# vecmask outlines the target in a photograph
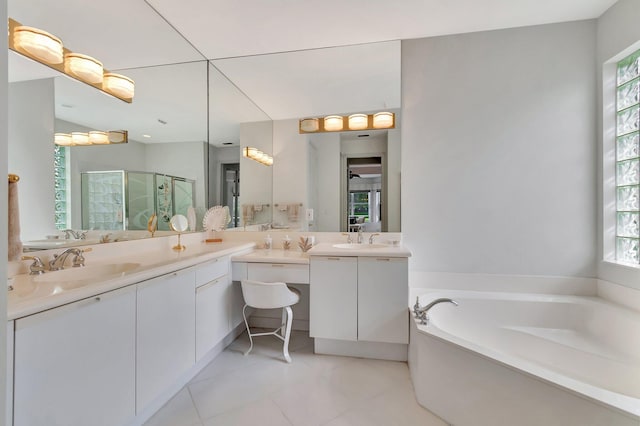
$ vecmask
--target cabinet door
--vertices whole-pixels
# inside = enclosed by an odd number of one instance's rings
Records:
[[[228,275],[224,275],[206,284],[196,288],[196,360],[200,359],[225,337],[230,332],[231,312],[230,306],[231,296],[231,285]]]
[[[21,319],[16,320],[15,345],[14,426],[54,425],[103,425],[107,426],[129,424],[135,415],[135,287],[131,286]]]
[[[357,257],[335,257],[314,256],[310,257],[310,337],[357,341],[357,323],[358,291],[357,287],[358,271]]]
[[[377,342],[400,343],[407,344],[409,327],[408,316],[408,266],[406,258],[392,258],[360,257],[358,261],[358,340]]]
[[[137,401],[137,411],[141,412],[147,405],[178,380],[195,362],[195,271],[187,270],[159,277],[137,285],[137,336],[136,371],[137,387],[136,391]]]

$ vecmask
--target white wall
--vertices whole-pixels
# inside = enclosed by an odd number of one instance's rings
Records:
[[[0,129],[4,129],[8,129],[8,100],[7,49],[4,54],[0,55]],[[0,327],[0,419],[5,419],[6,408],[6,392],[7,370],[1,366],[6,366],[7,339],[5,327]],[[0,277],[7,277],[7,243],[8,239],[7,230],[7,209],[0,209]],[[8,173],[8,130],[2,130],[0,133],[0,175],[3,176]],[[0,318],[6,318],[7,302],[7,293],[3,291],[0,294]],[[0,0],[0,22],[6,22],[7,18],[7,4],[6,0]],[[7,200],[7,185],[0,185],[0,199]],[[7,32],[3,30],[0,34],[0,45],[7,46]]]
[[[303,231],[309,227],[305,219],[305,210],[308,206],[308,175],[307,171],[308,163],[308,144],[306,135],[300,135],[298,128],[298,119],[291,120],[279,120],[273,122],[273,155],[274,159],[273,170],[273,200],[274,204],[273,219],[273,223],[288,223],[287,212],[281,212],[275,204],[284,205],[292,203],[300,203],[304,205],[299,208],[298,224]]]
[[[240,192],[239,203],[241,207],[240,216],[240,226],[244,225],[242,218],[242,205],[247,204],[272,204],[273,182],[273,167],[263,165],[253,160],[240,155]],[[272,155],[273,127],[272,121],[244,123],[240,125],[240,139],[241,149],[250,146]],[[252,223],[262,223],[271,222],[271,212],[270,207],[265,207],[262,212],[256,214]]]
[[[403,199],[402,220],[403,242],[414,252],[409,264],[412,271],[583,276],[595,277],[596,239],[595,44],[595,21],[578,22],[402,41],[402,195]]]
[[[315,147],[317,158],[317,175],[313,180],[316,189],[313,191],[316,195],[317,205],[310,205],[314,210],[314,226],[313,230],[318,232],[337,231],[340,229],[340,209],[335,207],[340,206],[340,133],[319,133],[308,135],[310,143]]]
[[[21,233],[21,241],[41,239],[46,235],[55,232],[53,179],[54,173],[53,151],[54,125],[54,86],[53,79],[42,79],[9,84],[8,101],[11,106],[8,112],[8,153],[9,171],[21,177],[18,185]],[[29,201],[38,200],[37,206]]]
[[[615,86],[615,62],[625,56],[640,48],[640,27],[637,22],[640,15],[640,2],[636,0],[619,0],[597,20],[597,61],[596,65],[598,88],[598,115],[598,192],[598,278],[633,287],[640,288],[640,269],[617,265],[603,260],[614,256],[614,228],[615,224],[614,201],[615,124],[614,100]],[[607,237],[603,238],[604,233]]]

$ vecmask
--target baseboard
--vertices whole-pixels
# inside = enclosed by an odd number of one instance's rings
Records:
[[[376,359],[398,361],[407,361],[408,357],[408,344],[374,342],[334,340],[330,339],[314,338],[314,352],[318,354],[335,355]]]

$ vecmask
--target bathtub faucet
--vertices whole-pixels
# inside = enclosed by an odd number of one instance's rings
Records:
[[[455,300],[448,298],[439,298],[433,301],[427,305],[423,307],[420,306],[418,297],[416,299],[416,303],[413,307],[415,318],[420,320],[420,325],[427,325],[429,318],[427,313],[431,308],[437,304],[446,302],[451,303],[457,306],[459,305]]]

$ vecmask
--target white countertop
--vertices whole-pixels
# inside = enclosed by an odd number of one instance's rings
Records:
[[[232,262],[264,263],[276,263],[299,264],[308,264],[309,262],[308,254],[297,250],[269,249],[270,250],[262,249],[256,249],[249,253],[241,255],[232,256]]]
[[[336,243],[320,243],[309,250],[307,254],[310,256],[349,256],[368,257],[366,256],[376,257],[380,256],[385,257],[410,257],[411,253],[408,249],[402,246],[385,245],[381,244],[376,245],[375,248],[370,248],[366,243],[358,246],[357,248],[339,248],[335,247]]]
[[[93,261],[87,256],[87,272],[91,267],[99,271],[101,266],[120,265],[128,263],[138,264],[131,270],[78,280],[53,280],[54,272],[47,271],[44,275],[32,276],[27,274],[15,275],[12,283],[14,290],[8,292],[8,303],[7,310],[8,320],[15,319],[90,297],[192,266],[219,257],[250,249],[256,245],[254,243],[230,242],[212,244],[191,244],[186,251],[178,252],[166,248],[150,251],[141,251],[131,254],[122,253],[121,257],[110,257]],[[68,278],[72,273],[69,267],[62,270]],[[46,277],[47,282],[43,282],[40,277]]]

